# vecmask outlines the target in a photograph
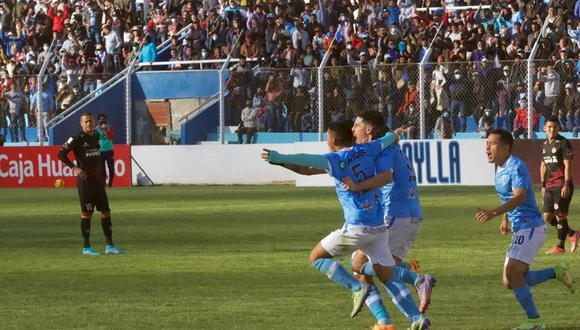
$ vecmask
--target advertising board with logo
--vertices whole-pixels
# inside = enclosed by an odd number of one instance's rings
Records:
[[[46,147],[8,147],[0,148],[0,187],[4,188],[9,187],[54,187],[57,180],[62,180],[64,187],[76,187],[76,178],[72,170],[60,161],[57,156],[60,146],[48,146]],[[129,145],[114,145],[114,151],[115,157],[114,168],[115,174],[114,187],[127,187],[131,186],[131,149]],[[71,151],[68,156],[74,161],[74,155]]]

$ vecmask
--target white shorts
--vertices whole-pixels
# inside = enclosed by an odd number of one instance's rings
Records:
[[[389,231],[389,247],[392,255],[402,260],[407,256],[419,233],[422,220],[415,218],[400,218],[385,216],[385,222]]]
[[[323,248],[334,257],[340,260],[344,260],[354,252],[359,249],[368,256],[369,260],[374,264],[379,264],[385,266],[394,266],[395,262],[389,249],[389,235],[386,226],[370,227],[356,226],[345,224],[342,228],[331,233],[320,241]]]
[[[510,259],[514,259],[525,263],[531,267],[533,260],[544,243],[547,237],[547,227],[544,225],[533,228],[522,229],[517,232],[512,233],[512,242],[506,254],[505,267]]]

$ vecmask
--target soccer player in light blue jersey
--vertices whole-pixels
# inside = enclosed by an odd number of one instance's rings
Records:
[[[421,300],[419,311],[424,312],[429,304],[432,290],[436,280],[433,276],[417,274],[418,270],[413,271],[409,270],[410,265],[401,261],[406,257],[418,234],[423,216],[419,201],[418,190],[415,172],[412,164],[402,152],[397,144],[384,149],[382,153],[376,160],[376,166],[377,174],[373,177],[357,183],[353,182],[350,178],[343,180],[348,190],[359,191],[377,188],[382,188],[382,205],[384,209],[384,219],[389,231],[389,247],[396,264],[393,268],[395,274],[401,281],[414,285]],[[363,279],[371,285],[371,291],[367,299],[366,304],[377,320],[372,330],[387,330],[390,320],[387,313],[377,288],[372,284],[372,280],[368,276],[376,276],[368,259],[360,250],[353,255],[352,261],[353,271],[364,275]],[[384,135],[387,130],[382,115],[377,111],[365,111],[358,115],[352,129],[357,143],[365,143]]]
[[[327,135],[328,146],[331,152],[325,155],[308,155],[304,154],[284,155],[265,149],[261,157],[270,163],[282,165],[292,170],[296,169],[295,165],[325,170],[335,178],[337,194],[344,211],[344,224],[342,228],[331,233],[317,244],[310,254],[309,260],[315,268],[325,274],[332,280],[350,289],[353,293],[354,306],[351,316],[355,316],[361,309],[369,292],[369,286],[353,277],[336,259],[344,259],[358,249],[362,250],[369,258],[377,275],[390,295],[404,312],[412,317],[411,330],[429,329],[430,321],[420,313],[405,285],[393,274],[392,267],[395,263],[389,250],[387,229],[384,223],[382,209],[380,205],[380,190],[375,189],[359,192],[348,191],[343,186],[340,180],[350,176],[356,182],[372,177],[376,171],[375,162],[382,150],[393,142],[395,138],[391,133],[373,142],[361,145],[354,145],[350,122],[330,123]]]
[[[513,139],[511,133],[500,129],[494,129],[488,134],[486,151],[488,162],[496,165],[495,187],[502,204],[493,210],[479,209],[475,216],[478,221],[483,224],[500,215],[504,215],[500,227],[500,232],[505,235],[509,233],[511,221],[512,241],[507,253],[503,273],[503,282],[506,287],[514,292],[515,297],[527,315],[528,320],[514,329],[546,329],[536,308],[530,287],[555,278],[562,283],[574,294],[573,282],[567,270],[567,264],[562,262],[551,268],[532,271],[530,267],[534,258],[546,239],[547,232],[546,227],[537,206],[529,173],[524,162],[511,154]]]

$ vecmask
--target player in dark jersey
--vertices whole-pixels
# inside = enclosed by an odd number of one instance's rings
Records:
[[[100,254],[92,249],[89,241],[91,222],[91,218],[95,207],[101,213],[102,227],[106,240],[105,254],[121,254],[125,252],[120,250],[113,244],[112,235],[112,225],[109,205],[105,189],[105,175],[99,142],[99,135],[95,130],[94,119],[90,113],[83,113],[80,118],[81,132],[77,135],[71,137],[67,140],[58,154],[59,159],[66,165],[72,169],[77,177],[77,185],[81,207],[81,230],[84,243],[83,254],[95,256]],[[68,153],[73,151],[76,161],[76,166],[68,157]]]
[[[574,186],[572,180],[572,169],[573,151],[570,142],[559,134],[559,122],[557,117],[548,117],[545,122],[544,129],[547,139],[542,146],[542,157],[540,175],[542,185],[543,205],[543,214],[544,220],[557,228],[558,238],[558,244],[546,252],[546,254],[556,254],[565,253],[565,242],[567,237],[570,237],[572,253],[576,251],[580,236],[580,232],[577,232],[571,229],[568,224],[567,215],[574,190]]]

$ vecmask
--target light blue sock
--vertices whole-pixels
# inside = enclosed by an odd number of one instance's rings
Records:
[[[531,287],[536,286],[534,285],[540,284],[548,280],[556,278],[555,277],[555,272],[553,268],[549,268],[540,270],[532,271],[528,271],[524,276],[524,278],[527,284]]]
[[[390,280],[384,284],[384,286],[391,297],[393,302],[401,311],[401,312],[413,322],[417,320],[423,316],[419,311],[411,295],[411,293],[404,283],[397,278],[396,276],[392,276]]]
[[[385,325],[392,324],[390,317],[385,307],[381,298],[380,293],[377,287],[373,284],[371,288],[370,292],[365,302],[367,306],[378,322]]]
[[[376,277],[377,275],[375,271],[371,262],[369,261],[367,261],[362,267],[360,271],[360,274],[368,276]]]
[[[360,281],[355,278],[338,262],[333,259],[329,258],[320,258],[311,263],[315,268],[326,275],[330,279],[339,284],[350,289],[351,291],[355,292],[360,290],[362,286]]]
[[[529,319],[533,319],[539,317],[533,298],[530,287],[529,285],[525,284],[524,286],[514,289],[513,290],[517,300],[525,311]]]
[[[409,284],[414,285],[417,279],[417,273],[415,273],[406,268],[405,268],[398,266],[393,266],[392,269],[394,273],[395,277],[396,276],[402,281]]]

